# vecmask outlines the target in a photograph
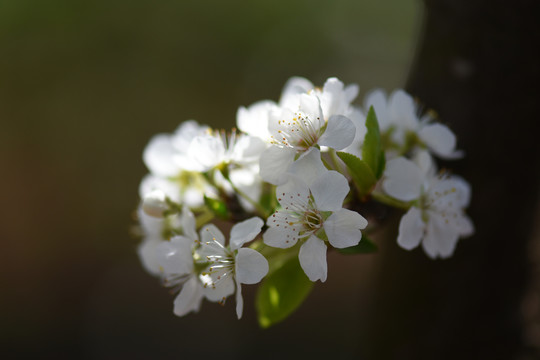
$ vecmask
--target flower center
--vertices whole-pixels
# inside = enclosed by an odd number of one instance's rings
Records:
[[[288,226],[294,227],[298,226],[301,230],[298,233],[300,238],[307,238],[315,233],[322,228],[324,220],[320,212],[317,208],[311,193],[307,201],[303,201],[299,196],[296,203],[288,205],[285,209],[288,215],[284,219]]]
[[[282,147],[287,147],[296,149],[299,152],[307,151],[311,147],[316,144],[321,134],[321,128],[315,124],[319,123],[320,119],[318,118],[314,121],[307,115],[300,112],[294,114],[294,117],[290,120],[278,120],[279,130],[278,129],[279,139],[277,139],[272,136],[271,143]]]
[[[199,262],[208,265],[201,273],[200,278],[205,288],[210,287],[214,289],[222,281],[229,276],[234,276],[235,262],[235,257],[233,251],[225,247],[213,236],[212,240],[202,243],[201,242],[205,256],[203,256]]]

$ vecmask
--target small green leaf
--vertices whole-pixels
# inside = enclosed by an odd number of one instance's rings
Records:
[[[296,256],[283,264],[283,266],[268,275],[258,289],[256,300],[256,306],[259,324],[263,328],[267,328],[285,319],[299,307],[308,295],[313,287],[313,283],[308,279],[300,265],[298,258]]]
[[[375,176],[367,163],[354,155],[348,153],[342,152],[337,152],[337,154],[342,161],[347,165],[349,172],[356,187],[359,193],[360,198],[362,198],[369,194],[375,185],[377,181]]]
[[[229,217],[229,213],[226,205],[224,201],[204,196],[204,201],[206,206],[219,218],[224,219],[228,219]]]
[[[385,169],[386,161],[386,159],[384,151],[381,151],[379,157],[379,165],[378,172],[375,174],[377,179],[379,179],[382,177],[384,169]]]
[[[373,108],[371,105],[366,120],[366,125],[367,131],[364,140],[362,151],[362,158],[368,165],[378,180],[381,176],[384,169],[384,153],[382,149],[381,138],[377,118]]]
[[[338,249],[337,249],[340,253],[345,254],[364,254],[377,252],[378,248],[375,243],[373,243],[370,239],[365,236],[362,236],[362,238],[358,245],[346,248]]]

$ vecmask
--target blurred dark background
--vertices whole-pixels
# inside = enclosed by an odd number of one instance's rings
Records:
[[[535,137],[539,78],[537,3],[520,1],[509,9],[497,2],[391,0],[379,1],[142,1],[1,0],[0,5],[0,245],[2,294],[0,298],[0,355],[10,358],[158,359],[253,358],[416,359],[476,358],[535,359],[540,342],[540,307],[537,268],[540,250],[532,234],[537,212],[539,155]],[[447,165],[472,182],[474,197],[470,212],[477,225],[477,236],[460,243],[453,259],[431,262],[419,249],[410,253],[398,248],[393,239],[380,243],[379,254],[347,257],[330,254],[328,282],[318,284],[304,306],[285,322],[265,331],[258,329],[253,304],[253,289],[246,291],[245,318],[237,322],[231,300],[224,308],[205,302],[200,314],[177,318],[172,313],[173,296],[141,268],[135,250],[139,240],[130,235],[140,178],[147,172],[140,157],[148,140],[158,132],[172,132],[181,121],[192,119],[224,129],[234,126],[237,107],[262,99],[277,100],[283,84],[292,75],[304,76],[320,85],[330,75],[361,86],[360,100],[373,86],[389,89],[406,86],[457,131],[460,146],[470,155],[464,160]]]

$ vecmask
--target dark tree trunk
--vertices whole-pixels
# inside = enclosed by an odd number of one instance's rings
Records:
[[[442,163],[469,181],[473,188],[473,198],[468,212],[476,226],[476,234],[471,238],[460,241],[453,259],[431,261],[419,250],[408,253],[390,242],[386,243],[385,264],[379,278],[375,308],[369,323],[374,325],[365,350],[367,359],[497,359],[535,358],[534,350],[525,345],[521,304],[531,278],[527,249],[531,237],[538,197],[540,164],[539,153],[540,91],[540,14],[538,1],[514,1],[426,0],[425,24],[416,59],[406,89],[439,114],[441,121],[447,123],[457,134],[459,147],[468,153],[462,161]]]

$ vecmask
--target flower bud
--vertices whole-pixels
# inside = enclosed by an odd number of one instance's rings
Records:
[[[160,190],[153,190],[145,196],[143,200],[142,207],[143,211],[148,215],[157,218],[164,218],[164,212],[169,209],[169,207],[166,201],[166,196],[164,192]]]

